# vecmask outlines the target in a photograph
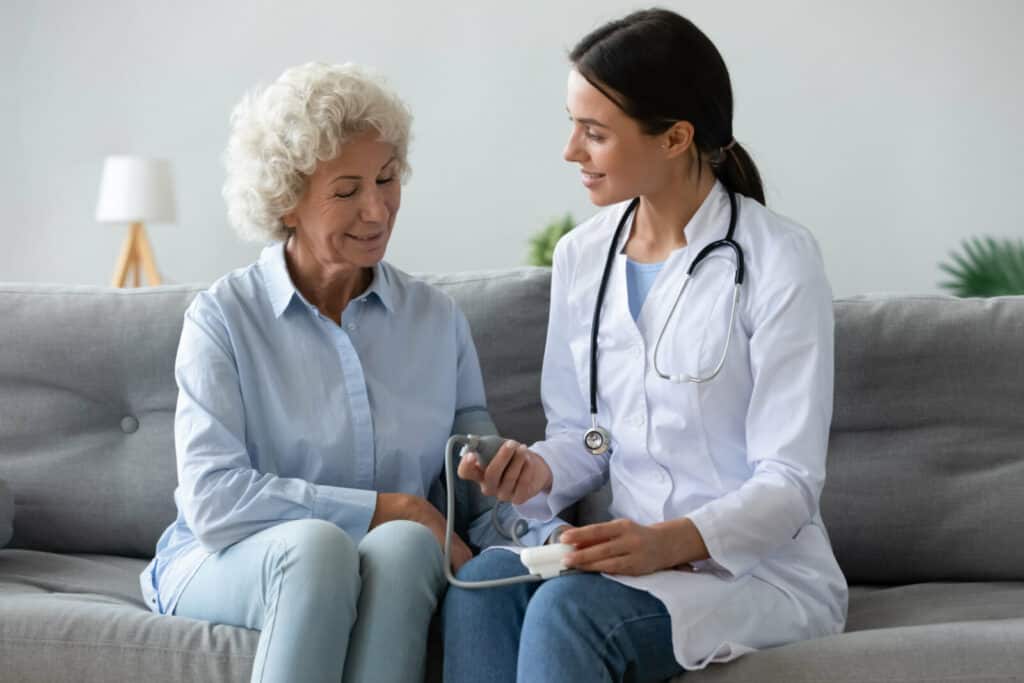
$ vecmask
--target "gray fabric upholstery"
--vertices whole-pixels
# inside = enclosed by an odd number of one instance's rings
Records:
[[[90,552],[142,557],[151,556],[158,536],[175,517],[172,493],[177,481],[171,428],[176,397],[173,364],[185,308],[198,288],[183,287],[131,290],[60,286],[0,285],[0,329],[0,476],[15,490],[18,520],[11,546],[58,552]]]
[[[67,681],[69,671],[77,672],[73,680],[246,681],[258,637],[257,632],[176,617],[158,617],[148,613],[138,594],[137,576],[145,561],[125,558],[89,555],[76,556],[18,550],[0,551],[0,656],[6,681]],[[935,584],[882,588],[854,588],[851,592],[849,629],[846,635],[778,648],[681,678],[686,681],[828,681],[927,680],[1013,680],[1010,676],[1023,670],[1024,614],[1024,583]]]
[[[153,615],[144,605],[139,594],[138,575],[146,561],[116,557],[59,554],[9,549],[0,551],[0,680],[10,683],[145,681],[247,681],[259,635],[256,631],[206,623],[190,619]]]
[[[960,301],[936,296],[844,299],[836,302],[836,404],[822,509],[841,565],[852,584],[848,633],[766,651],[683,677],[683,681],[1008,681],[1024,672],[1024,553],[1016,528],[1024,512],[1024,364],[1019,346],[1024,334],[1024,297]],[[183,311],[199,288],[179,286],[132,291],[82,287],[0,285],[0,455],[0,477],[14,494],[17,519],[10,548],[0,551],[0,676],[5,682],[146,680],[157,681],[246,681],[258,633],[180,618],[152,616],[140,602],[137,574],[166,524],[173,520],[176,476],[171,432],[175,397],[172,369]],[[539,377],[546,331],[549,271],[525,268],[491,273],[468,273],[426,277],[453,295],[468,317],[482,363],[492,414],[501,432],[527,442],[543,435],[544,418],[539,399]],[[581,504],[581,513],[594,519],[608,507],[600,492]]]
[[[14,503],[13,493],[9,488],[4,481],[0,480],[0,548],[5,547],[10,540],[13,533]]]
[[[679,677],[679,683],[874,683],[881,681],[898,681],[902,683],[946,683],[956,681],[966,683],[1004,683],[1021,680],[1024,663],[1021,647],[1024,642],[1024,618],[1009,620],[956,622],[917,627],[897,627],[862,631],[797,643],[747,656],[723,666],[716,666]]]
[[[866,297],[836,301],[836,388],[826,487],[822,500],[823,515],[839,561],[849,582],[887,584],[950,580],[1024,580],[1024,543],[1019,543],[1024,500],[1024,297],[961,299],[942,297]]]

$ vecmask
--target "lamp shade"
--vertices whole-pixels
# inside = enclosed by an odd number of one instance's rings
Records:
[[[96,211],[96,221],[101,222],[173,222],[175,218],[174,188],[169,164],[166,160],[127,156],[110,156],[105,159]]]

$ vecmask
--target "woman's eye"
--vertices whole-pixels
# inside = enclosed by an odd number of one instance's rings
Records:
[[[356,193],[356,188],[347,193],[335,193],[335,197],[344,199],[353,197]]]
[[[585,137],[590,140],[597,142],[602,142],[605,138],[602,136],[597,134],[590,130],[585,130]]]
[[[394,176],[389,176],[385,178],[378,178],[376,182],[379,186],[380,185],[386,184],[391,182],[394,180]]]

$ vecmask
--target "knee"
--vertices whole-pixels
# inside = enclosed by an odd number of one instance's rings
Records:
[[[358,579],[359,558],[357,548],[348,534],[332,523],[317,519],[306,519],[283,523],[278,531],[281,553],[278,561],[290,571],[303,575],[303,581],[322,582],[334,582]]]
[[[588,615],[592,612],[586,607],[592,601],[600,601],[600,596],[592,594],[586,589],[587,578],[598,578],[585,575],[572,575],[545,582],[537,591],[528,606],[524,622],[524,635],[528,631],[541,638],[557,638],[562,635],[576,638],[583,635],[597,626]]]
[[[421,574],[425,567],[441,572],[442,568],[442,549],[432,532],[424,525],[406,520],[397,520],[380,525],[369,532],[359,544],[359,552],[361,556],[364,571],[398,573],[413,571],[417,574]]]
[[[464,581],[480,581],[511,577],[525,573],[524,567],[517,554],[503,550],[492,550],[480,554],[462,566],[457,574],[457,578]]]

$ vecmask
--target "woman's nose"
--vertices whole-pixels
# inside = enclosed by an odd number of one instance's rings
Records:
[[[382,194],[379,190],[375,189],[373,191],[366,193],[364,201],[361,207],[360,216],[363,221],[369,223],[382,223],[387,221],[389,210]]]
[[[583,157],[578,142],[578,136],[574,130],[570,135],[563,151],[563,157],[566,162],[581,162]]]

